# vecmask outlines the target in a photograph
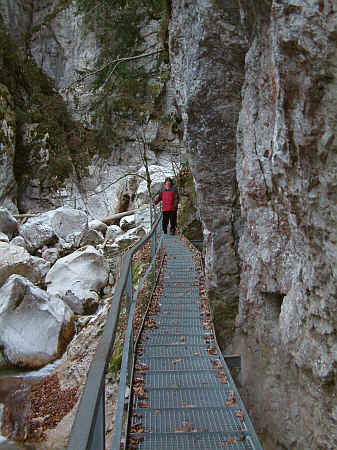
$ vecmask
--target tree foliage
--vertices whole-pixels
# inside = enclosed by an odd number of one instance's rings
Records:
[[[114,113],[123,117],[131,114],[144,113],[144,104],[149,93],[148,79],[158,74],[161,60],[164,56],[165,38],[161,40],[162,48],[158,51],[148,52],[144,59],[150,57],[157,59],[157,68],[151,72],[145,69],[139,56],[144,40],[140,30],[151,20],[159,20],[167,29],[167,19],[169,11],[168,0],[77,0],[77,7],[78,13],[83,14],[90,29],[94,31],[100,47],[100,52],[95,69],[85,69],[79,73],[79,80],[89,79],[92,92],[97,95],[97,100],[92,106],[92,110],[99,113],[101,121],[103,113],[108,120]],[[166,33],[161,33],[162,38]]]

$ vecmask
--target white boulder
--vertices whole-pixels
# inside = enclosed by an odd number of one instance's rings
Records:
[[[95,230],[104,234],[105,234],[106,231],[108,227],[106,224],[97,219],[93,220],[88,223],[88,228],[91,229]]]
[[[68,207],[62,207],[52,211],[51,219],[51,224],[54,231],[58,238],[63,240],[67,242],[72,241],[74,235],[81,233],[84,229],[88,228],[88,218],[86,214],[82,211],[78,210]]]
[[[118,247],[122,250],[123,250],[127,248],[141,239],[145,234],[145,232],[142,226],[140,226],[130,230],[123,234],[116,237],[114,244],[119,246]]]
[[[149,207],[145,208],[136,210],[134,217],[135,217],[135,225],[138,226],[142,226],[147,234],[151,229],[151,219]]]
[[[27,245],[23,237],[21,236],[16,236],[10,241],[11,245],[14,245],[22,247],[26,249],[27,249]]]
[[[43,259],[53,264],[55,263],[59,256],[58,249],[56,248],[50,248],[46,247],[42,250],[42,254],[41,255]]]
[[[41,281],[43,277],[39,266],[25,248],[4,242],[0,242],[0,287],[11,275],[16,274],[21,275],[34,283]]]
[[[102,233],[93,229],[86,229],[81,232],[76,241],[76,246],[78,247],[82,247],[87,245],[91,245],[95,246],[100,244],[104,242],[104,238],[102,234]]]
[[[119,235],[123,234],[123,230],[117,225],[112,225],[108,227],[106,231],[105,238],[108,241],[114,241]]]
[[[97,307],[99,299],[98,292],[107,285],[109,270],[101,253],[92,246],[87,246],[76,251],[58,260],[50,270],[46,277],[47,290],[49,294],[57,296],[63,300],[71,307],[73,311],[79,314],[89,313],[93,313]]]
[[[19,232],[28,244],[29,249],[33,252],[41,248],[46,245],[54,245],[58,240],[62,248],[71,248],[74,244],[75,240],[82,231],[87,228],[88,222],[88,217],[84,212],[68,207],[60,207],[60,208],[46,212],[38,216],[30,218],[27,222],[19,227]]]
[[[4,242],[9,243],[9,240],[8,235],[0,231],[0,242]]]
[[[7,235],[9,239],[11,239],[13,235],[17,230],[18,228],[18,224],[16,220],[8,210],[4,208],[0,208],[0,232],[1,232]]]
[[[0,289],[0,343],[2,348],[3,358],[9,366],[33,368],[39,368],[58,358],[64,351],[74,332],[73,314],[70,308],[58,298],[51,298],[46,292],[35,286],[28,280],[18,275],[12,275]]]
[[[136,226],[135,223],[135,215],[124,216],[120,221],[120,227],[123,231],[127,231]]]

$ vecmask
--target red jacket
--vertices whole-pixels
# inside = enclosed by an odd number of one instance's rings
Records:
[[[160,193],[158,197],[155,201],[154,203],[157,204],[161,201],[162,201],[162,210],[163,212],[168,211],[173,211],[177,210],[179,201],[179,195],[176,187],[174,186],[173,186],[169,189],[164,188]]]

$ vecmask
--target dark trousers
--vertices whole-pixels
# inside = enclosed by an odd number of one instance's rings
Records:
[[[163,219],[162,223],[163,231],[166,235],[167,231],[168,224],[170,221],[170,229],[171,233],[175,233],[176,226],[177,220],[177,211],[163,211]]]

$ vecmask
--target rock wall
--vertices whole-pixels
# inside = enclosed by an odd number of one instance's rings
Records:
[[[225,352],[243,355],[242,389],[249,410],[266,449],[300,449],[335,448],[337,444],[336,422],[337,418],[336,380],[337,376],[336,267],[336,112],[336,1],[265,0],[232,2],[174,0],[172,4],[171,45],[172,76],[176,86],[176,95],[184,121],[184,137],[195,182],[200,212],[206,239],[206,268],[218,333]],[[240,296],[234,341],[228,346],[229,325],[237,312],[228,310],[235,302],[240,275]],[[241,218],[236,207],[236,195],[240,198]],[[236,180],[230,171],[236,166]]]
[[[237,168],[242,216],[245,222],[245,229],[240,241],[240,254],[242,265],[240,293],[239,338],[245,358],[244,384],[249,387],[249,402],[253,407],[260,426],[273,435],[273,441],[287,448],[334,448],[337,444],[336,422],[337,416],[336,377],[337,373],[336,258],[337,251],[336,228],[336,188],[337,176],[336,135],[337,127],[336,34],[337,2],[305,2],[283,1],[264,2],[264,16],[257,8],[255,29],[250,38],[250,48],[246,57],[246,76],[238,133],[238,161]],[[244,2],[246,16],[251,15],[250,2]]]
[[[172,14],[170,32],[170,50],[171,72],[176,91],[176,97],[184,123],[184,137],[191,169],[195,183],[200,216],[202,221],[205,243],[208,288],[214,312],[217,332],[222,345],[229,341],[233,328],[233,320],[237,311],[239,275],[239,261],[237,255],[235,241],[236,230],[239,225],[238,193],[235,175],[236,153],[235,135],[238,116],[241,105],[240,91],[244,75],[244,58],[247,47],[246,37],[240,33],[240,12],[234,0],[225,3],[204,0],[192,1],[172,1]]]
[[[16,183],[13,170],[15,151],[15,134],[16,126],[13,100],[6,86],[0,83],[0,163],[0,204],[13,213],[17,212],[16,197]]]
[[[17,53],[8,49],[6,56],[13,62],[14,81],[7,89],[18,94],[13,106],[17,119],[15,158],[11,159],[18,187],[17,202],[20,212],[40,212],[66,205],[84,210],[92,217],[102,217],[114,211],[123,192],[127,191],[131,197],[134,193],[126,179],[121,179],[124,173],[137,173],[143,163],[139,151],[144,142],[148,148],[147,157],[149,164],[161,166],[163,180],[167,171],[171,173],[171,151],[179,151],[181,146],[177,134],[173,133],[171,117],[175,117],[176,111],[168,77],[168,66],[164,59],[158,60],[160,54],[145,58],[143,68],[149,74],[146,94],[135,93],[139,108],[144,110],[144,117],[139,119],[130,105],[123,107],[124,115],[120,111],[115,114],[111,103],[106,105],[106,111],[95,109],[89,112],[98,99],[90,89],[90,80],[74,84],[80,70],[97,68],[97,59],[102,49],[92,27],[90,28],[85,16],[77,13],[74,2],[53,0],[49,1],[0,0],[0,12],[4,23],[18,47]],[[161,32],[163,25],[159,18],[149,18],[140,25],[140,36],[139,53],[155,52],[163,47]],[[102,126],[109,136],[102,139],[101,132]],[[137,174],[138,184],[142,179]]]

